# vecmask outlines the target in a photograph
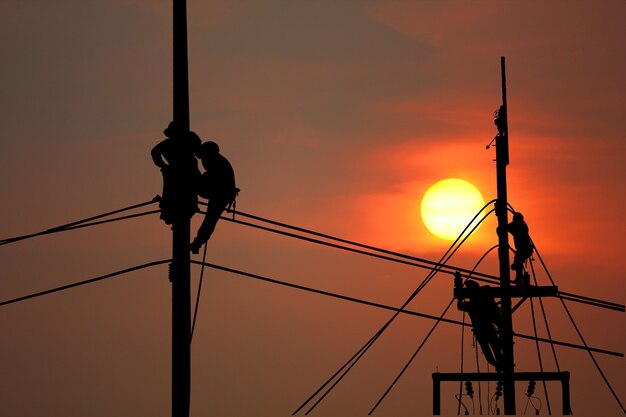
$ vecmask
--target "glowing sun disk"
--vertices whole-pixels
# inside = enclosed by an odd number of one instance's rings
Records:
[[[479,190],[472,184],[466,180],[455,178],[449,178],[440,181],[431,186],[424,195],[421,204],[421,215],[426,228],[434,235],[445,240],[455,240],[478,211],[484,206],[484,200]]]

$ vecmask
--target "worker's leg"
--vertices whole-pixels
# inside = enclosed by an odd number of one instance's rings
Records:
[[[229,202],[222,200],[211,199],[209,200],[205,217],[199,229],[196,237],[191,244],[190,249],[193,253],[198,253],[201,246],[209,240],[221,215]]]
[[[482,337],[477,337],[477,340],[480,346],[484,356],[488,363],[497,368],[498,368],[498,364],[496,358],[495,358],[490,345],[487,340],[486,340]]]

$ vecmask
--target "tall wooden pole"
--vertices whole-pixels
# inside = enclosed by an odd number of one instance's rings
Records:
[[[496,142],[497,195],[496,212],[498,223],[500,283],[502,291],[501,305],[502,321],[502,327],[499,331],[503,348],[503,389],[504,411],[508,416],[516,414],[515,397],[514,364],[513,335],[510,289],[511,285],[510,280],[509,245],[508,240],[507,189],[506,168],[509,162],[508,129],[506,88],[505,58],[501,56],[502,88],[502,106],[499,111],[500,126]]]
[[[190,314],[191,310],[190,297],[190,254],[189,250],[190,234],[190,218],[184,214],[185,210],[178,209],[172,223],[173,249],[171,277],[172,285],[172,417],[188,417],[189,413],[190,391]],[[186,4],[186,0],[173,0],[173,120],[178,132],[189,132],[189,105],[188,82]],[[186,202],[177,200],[174,204],[180,207]],[[177,140],[182,140],[183,135],[179,133]]]

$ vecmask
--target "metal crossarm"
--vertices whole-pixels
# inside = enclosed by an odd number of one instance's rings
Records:
[[[497,298],[501,298],[505,292],[507,296],[514,298],[541,297],[554,297],[558,296],[558,286],[512,286],[505,290],[500,287],[490,287],[484,286],[477,289],[467,288],[454,288],[454,298],[459,299],[463,299],[481,295]]]
[[[504,376],[500,373],[441,373],[437,372],[432,374],[433,384],[433,415],[441,415],[441,409],[440,398],[441,396],[441,382],[490,381],[502,381]],[[562,415],[571,415],[569,380],[570,378],[570,372],[517,372],[513,374],[513,381],[560,381],[562,389]]]

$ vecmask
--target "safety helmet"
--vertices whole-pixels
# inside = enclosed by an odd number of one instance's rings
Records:
[[[202,156],[207,156],[212,154],[216,154],[220,152],[220,149],[216,142],[211,141],[207,141],[207,142],[202,143],[199,153]]]

